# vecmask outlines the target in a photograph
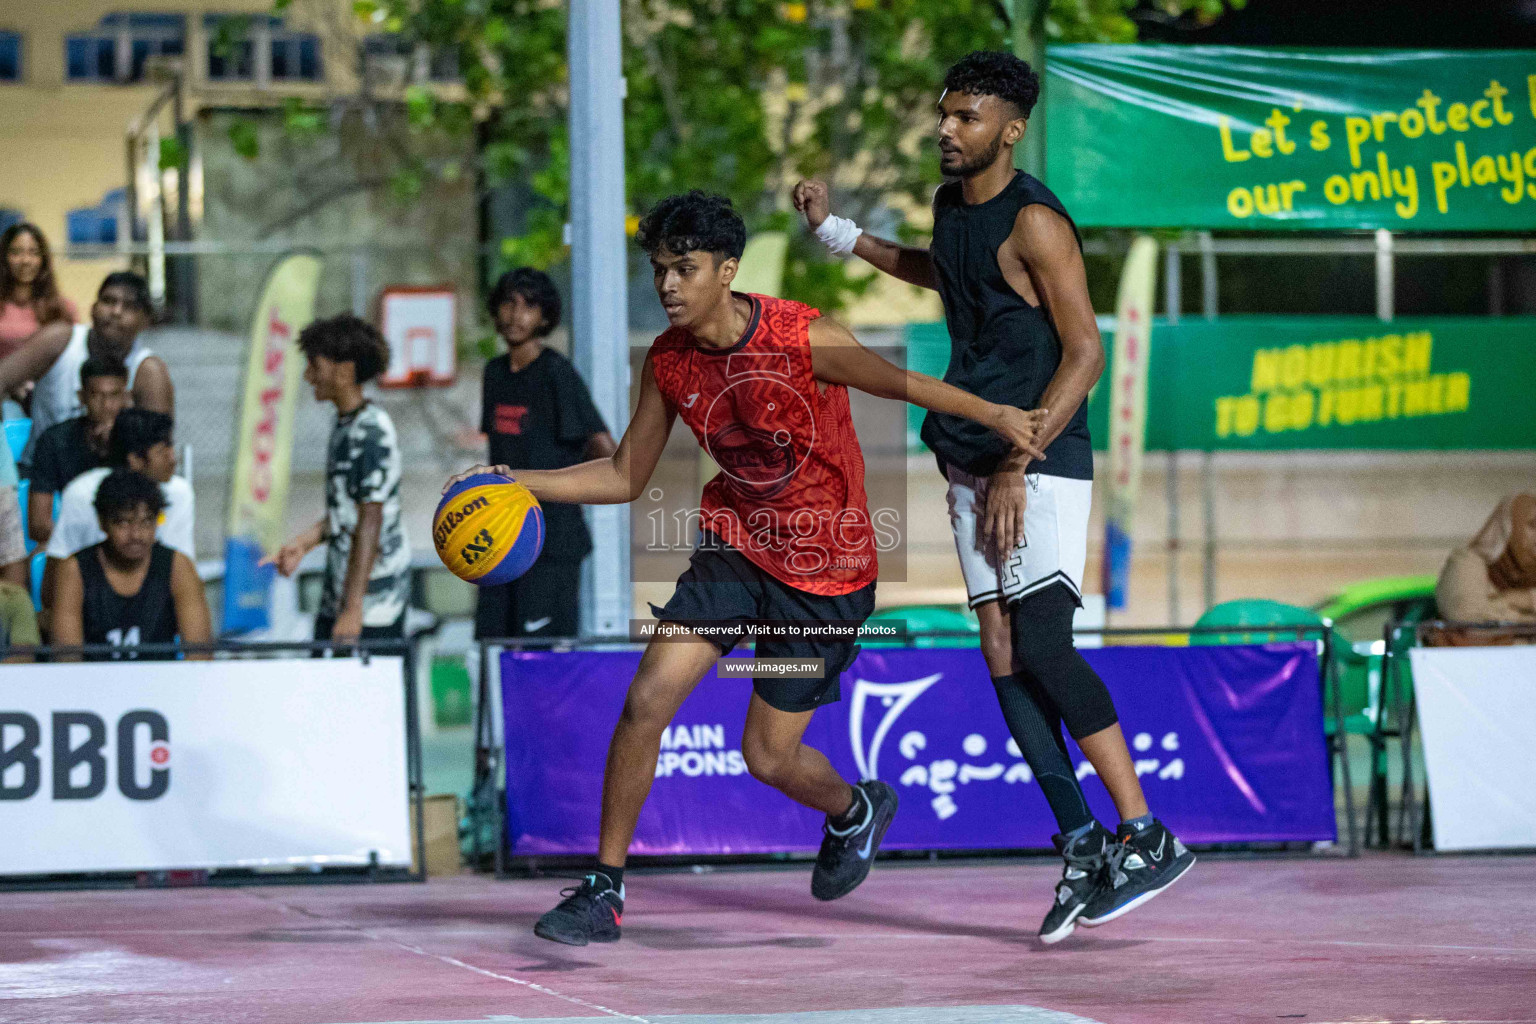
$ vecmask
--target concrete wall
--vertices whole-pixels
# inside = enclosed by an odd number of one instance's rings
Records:
[[[258,93],[251,86],[207,83],[203,66],[206,47],[202,16],[211,13],[270,13],[271,0],[53,0],[26,4],[17,0],[0,5],[0,27],[23,35],[23,82],[0,84],[0,205],[18,210],[42,228],[54,248],[62,291],[85,311],[105,273],[125,267],[126,258],[66,259],[65,213],[72,209],[96,205],[108,190],[125,187],[128,177],[125,141],[129,126],[141,117],[164,86],[156,83],[106,84],[68,82],[65,78],[65,36],[93,29],[104,15],[116,13],[184,13],[187,18],[187,51],[190,70],[189,114],[205,104],[252,107],[280,103],[285,95],[321,96],[327,85],[291,85]],[[289,23],[298,26],[325,6],[306,1],[295,5]],[[350,61],[327,59],[326,68],[345,73]]]

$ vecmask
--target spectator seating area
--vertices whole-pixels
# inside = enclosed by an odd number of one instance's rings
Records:
[[[18,484],[17,498],[20,504],[22,530],[26,540],[26,545],[30,558],[30,583],[34,607],[41,609],[41,589],[45,555],[28,534],[28,504],[30,481],[23,479]],[[26,418],[4,420],[5,441],[9,446],[13,457],[18,459],[26,445],[31,428],[31,420]],[[60,495],[55,495],[55,515],[57,515]]]

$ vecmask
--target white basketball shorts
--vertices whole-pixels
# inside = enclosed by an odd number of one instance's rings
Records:
[[[1092,495],[1092,481],[1031,473],[1026,476],[1027,495],[1023,538],[1000,564],[994,559],[979,528],[989,479],[975,477],[948,465],[948,504],[954,538],[971,609],[992,600],[1012,602],[1061,581],[1081,604],[1081,586],[1086,557],[1088,527]]]

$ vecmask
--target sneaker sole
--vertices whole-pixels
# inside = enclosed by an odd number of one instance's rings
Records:
[[[584,946],[590,943],[608,943],[620,941],[621,935],[604,936],[591,936],[580,933],[557,933],[544,927],[541,921],[533,930],[535,935],[546,940],[570,946]]]
[[[1194,865],[1197,859],[1192,854],[1189,862],[1162,885],[1139,896],[1101,917],[1090,920],[1085,917],[1078,917],[1078,923],[1090,928],[1097,927],[1110,922],[1145,904],[1169,888],[1186,874]]]
[[[891,812],[882,825],[877,823],[874,835],[869,858],[863,861],[865,870],[843,889],[832,894],[818,894],[813,887],[812,894],[818,901],[829,902],[844,897],[853,891],[866,880],[877,855],[885,833],[893,822],[899,807],[899,796],[892,788],[889,787],[892,799]]]
[[[1080,904],[1064,923],[1051,932],[1041,932],[1038,936],[1040,943],[1050,945],[1060,942],[1074,933],[1085,905]]]

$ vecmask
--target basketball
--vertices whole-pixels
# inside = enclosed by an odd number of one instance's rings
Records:
[[[448,569],[461,579],[479,585],[498,585],[512,581],[527,572],[541,552],[544,535],[543,513],[538,501],[527,488],[509,477],[484,472],[461,481],[444,494],[433,517],[433,538],[437,553]]]

